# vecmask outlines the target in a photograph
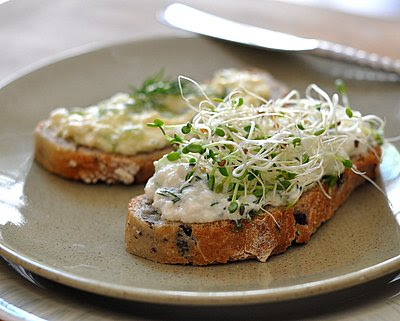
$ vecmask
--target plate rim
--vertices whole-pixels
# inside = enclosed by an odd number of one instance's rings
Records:
[[[21,255],[0,242],[0,255],[25,268],[41,276],[62,284],[81,290],[105,296],[142,302],[182,305],[196,305],[209,306],[266,303],[284,301],[299,298],[303,298],[347,288],[387,275],[400,269],[400,254],[384,261],[351,273],[337,276],[322,280],[314,281],[301,284],[270,289],[215,292],[199,292],[168,290],[159,290],[133,286],[115,285],[109,282],[103,282],[61,271]],[[97,42],[75,47],[47,57],[18,70],[6,77],[0,81],[0,91],[25,76],[62,61],[109,48],[143,42],[173,39],[206,39],[195,35],[152,35],[107,42]]]
[[[185,291],[148,289],[140,287],[117,285],[107,282],[101,282],[88,278],[77,276],[71,273],[62,272],[30,259],[25,258],[14,251],[9,249],[0,243],[0,254],[15,263],[38,275],[59,283],[81,290],[110,297],[142,302],[181,305],[222,306],[278,302],[324,294],[362,284],[369,281],[382,277],[400,269],[400,255],[396,256],[374,265],[363,269],[346,274],[322,280],[305,283],[297,285],[268,289],[242,291],[208,292],[195,292]]]

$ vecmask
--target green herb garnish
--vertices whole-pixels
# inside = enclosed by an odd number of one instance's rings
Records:
[[[166,134],[166,133],[164,129],[163,130],[164,122],[162,120],[158,119],[154,119],[153,123],[147,123],[148,128],[149,127],[160,128],[160,129],[165,136]]]
[[[346,107],[345,112],[348,117],[351,118],[353,117],[353,113],[351,109],[349,108],[351,107]]]
[[[145,80],[141,86],[137,87],[131,87],[130,97],[133,99],[133,103],[126,106],[134,111],[140,111],[150,109],[155,109],[160,111],[164,111],[168,109],[164,102],[165,98],[168,96],[181,96],[180,88],[177,80],[171,80],[165,76],[163,70]],[[189,88],[185,85],[183,88],[184,92],[189,93]]]
[[[190,133],[192,125],[190,124],[192,123],[188,123],[184,126],[183,126],[181,130],[183,134],[187,134]]]
[[[224,129],[223,131],[221,128],[216,128],[215,133],[217,136],[224,137],[225,135]]]
[[[186,154],[190,152],[195,153],[200,153],[200,154],[204,153],[205,150],[202,145],[194,143],[190,143],[182,149],[182,152]]]
[[[343,80],[341,79],[336,79],[335,82],[336,87],[338,92],[342,95],[346,95],[347,93],[347,89],[345,84]]]
[[[163,189],[159,189],[156,193],[170,199],[174,204],[179,201],[180,201],[180,197],[175,192],[170,189],[166,188],[161,188]]]
[[[177,152],[171,152],[167,155],[167,159],[171,161],[175,161],[179,159],[181,156],[181,154]]]
[[[352,168],[353,165],[351,160],[345,159],[344,160],[343,158],[342,163],[346,168]]]
[[[303,130],[305,129],[303,125],[300,123],[296,125],[298,129]]]
[[[238,203],[236,201],[232,201],[229,205],[228,210],[231,213],[237,212],[236,211],[238,208]]]
[[[314,132],[315,137],[316,136],[319,136],[325,132],[325,128],[321,128],[323,129],[320,129]]]

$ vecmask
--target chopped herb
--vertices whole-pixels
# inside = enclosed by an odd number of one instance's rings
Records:
[[[131,91],[130,96],[133,100],[133,103],[128,106],[135,111],[140,111],[148,109],[154,109],[162,111],[169,109],[164,103],[165,98],[172,95],[175,96],[180,96],[180,88],[178,82],[175,80],[171,80],[164,76],[164,72],[160,70],[160,72],[149,78],[145,80],[140,87],[131,87]],[[189,87],[183,83],[183,89],[186,94],[190,93]]]
[[[303,125],[300,123],[298,125],[297,123],[297,128],[301,130],[304,130],[305,129]]]
[[[169,189],[165,188],[158,190],[156,193],[165,197],[169,198],[173,203],[174,204],[179,201],[180,201],[180,197]]]
[[[192,172],[188,172],[185,177],[186,182],[187,181],[194,175],[194,171],[190,171]]]
[[[187,188],[189,188],[193,186],[191,185],[186,185],[182,187],[180,191],[181,194],[183,191],[184,190]]]

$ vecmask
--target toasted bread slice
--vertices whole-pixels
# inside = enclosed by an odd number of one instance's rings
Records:
[[[109,153],[96,149],[78,145],[72,141],[56,136],[54,132],[46,125],[46,121],[39,123],[35,130],[35,157],[36,161],[49,171],[68,179],[81,180],[87,183],[105,182],[110,184],[119,183],[129,184],[146,182],[154,173],[154,167],[153,163],[171,150],[170,146],[150,152],[141,153],[131,156],[113,153]]]
[[[331,198],[326,197],[318,185],[307,190],[293,207],[267,207],[268,212],[272,215],[262,213],[254,217],[252,221],[243,223],[241,228],[235,230],[235,222],[230,220],[217,221],[208,223],[194,223],[190,224],[163,220],[160,214],[151,206],[151,202],[144,195],[133,198],[130,203],[126,225],[125,238],[126,250],[131,253],[160,263],[204,265],[255,258],[264,262],[269,256],[284,252],[293,242],[300,243],[307,243],[312,235],[323,222],[327,221],[344,202],[356,187],[365,182],[364,178],[347,168],[330,192]],[[369,177],[374,179],[379,161],[380,150],[378,149],[352,159],[354,165]],[[329,187],[323,186],[327,191]]]

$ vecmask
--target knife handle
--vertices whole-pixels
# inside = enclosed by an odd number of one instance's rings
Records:
[[[369,53],[363,50],[358,49],[327,41],[319,40],[317,49],[313,50],[312,52],[317,55],[321,56],[354,63],[372,68],[394,73],[400,75],[400,59],[393,59],[386,56],[380,56],[374,53]]]

